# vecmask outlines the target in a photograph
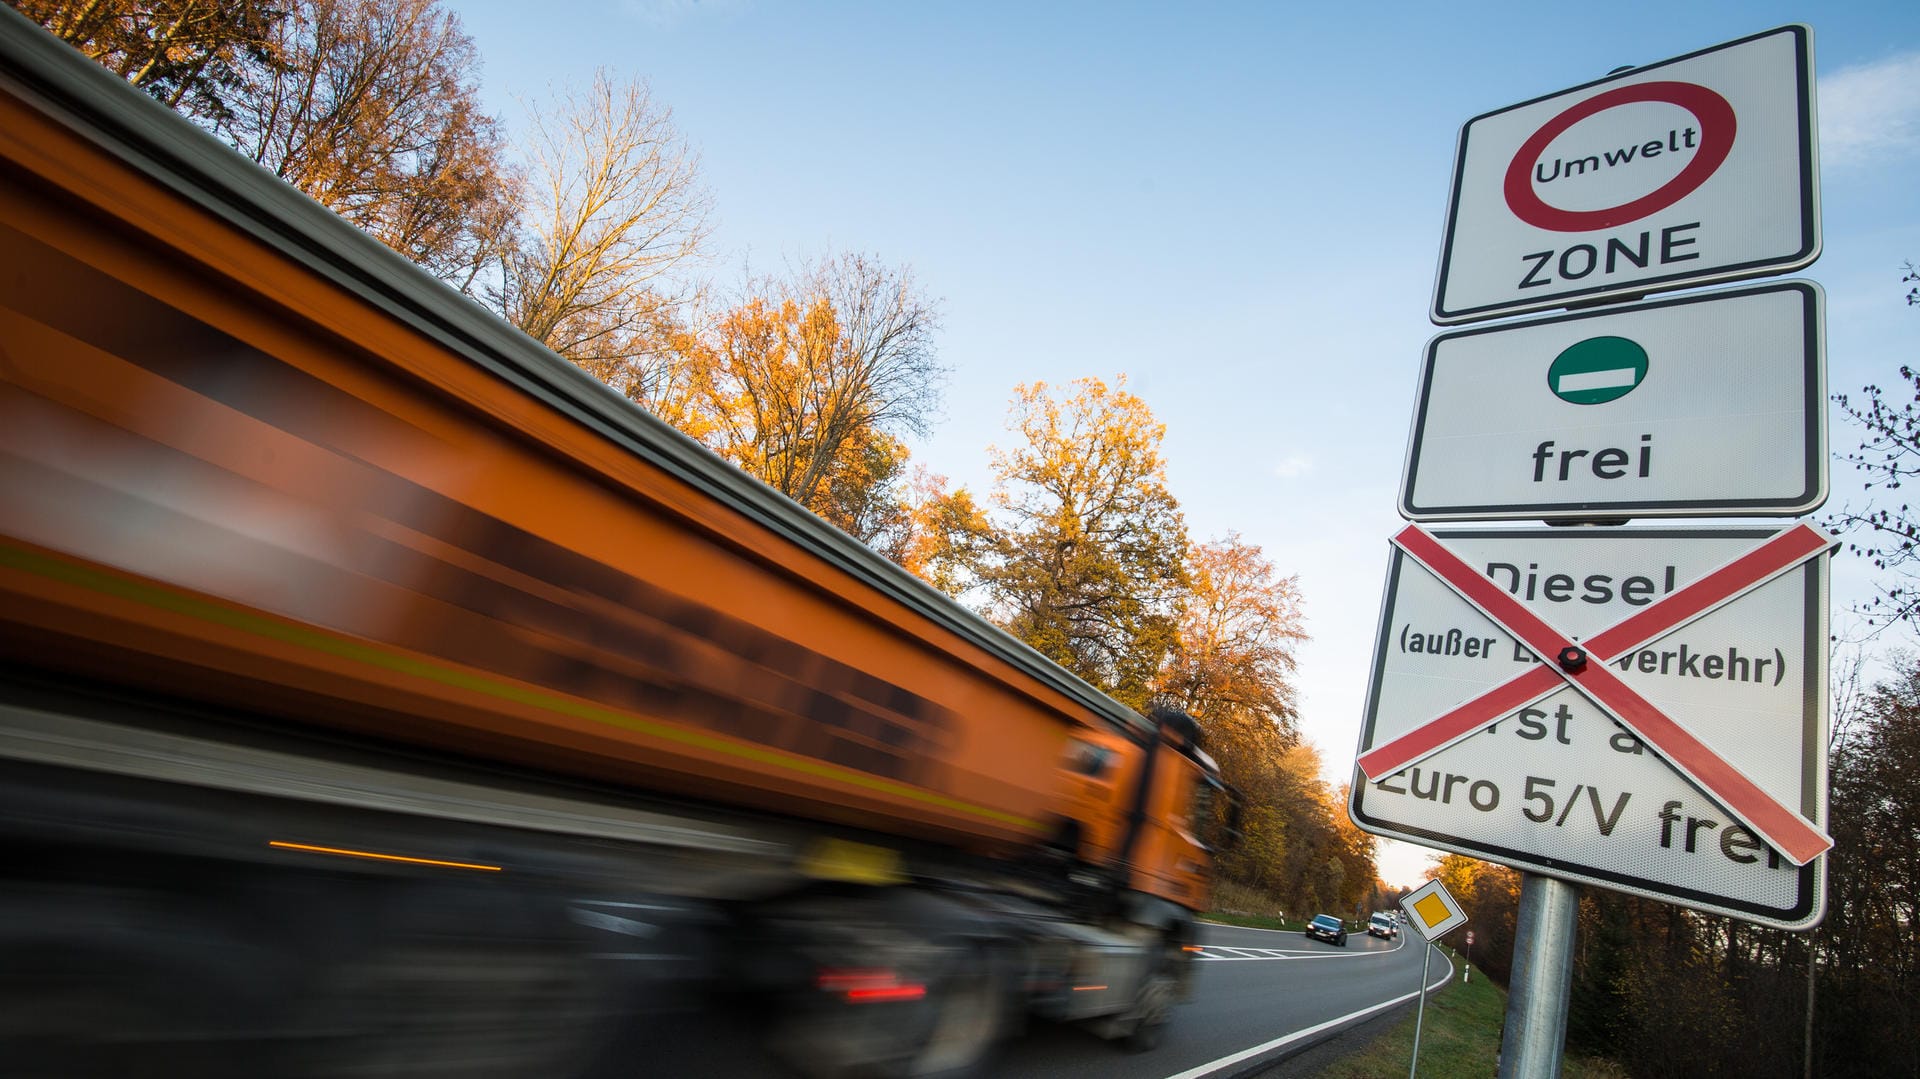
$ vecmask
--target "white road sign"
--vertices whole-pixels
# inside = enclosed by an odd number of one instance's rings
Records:
[[[1432,315],[1435,323],[1450,324],[1689,285],[1798,269],[1816,260],[1820,249],[1811,32],[1805,25],[1790,25],[1476,117],[1462,127]]]
[[[1827,500],[1823,293],[1812,281],[1787,281],[1442,334],[1428,345],[1401,487],[1400,512],[1411,521],[1761,515],[1792,516],[1813,511]]]
[[[1827,696],[1827,535],[1803,523],[1779,530],[1549,529],[1431,533],[1412,525],[1395,538],[1350,809],[1361,829],[1552,875],[1791,930],[1815,924],[1824,904]]]

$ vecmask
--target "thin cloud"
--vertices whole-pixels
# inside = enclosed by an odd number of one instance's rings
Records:
[[[1920,155],[1920,52],[1908,52],[1864,65],[1847,68],[1821,79],[1818,86],[1820,122],[1820,152],[1823,165],[1849,167],[1896,161]]]
[[[1273,467],[1273,474],[1277,477],[1283,479],[1295,479],[1310,473],[1313,468],[1313,462],[1310,457],[1299,454],[1291,454],[1284,458]]]

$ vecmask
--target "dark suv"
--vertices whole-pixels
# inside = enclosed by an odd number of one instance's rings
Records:
[[[1346,945],[1347,933],[1346,928],[1341,920],[1331,915],[1321,914],[1315,916],[1307,925],[1305,934],[1308,938],[1325,940],[1343,947]]]

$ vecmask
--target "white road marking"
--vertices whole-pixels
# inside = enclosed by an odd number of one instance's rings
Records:
[[[1298,950],[1290,950],[1219,945],[1199,945],[1194,955],[1195,961],[1254,961],[1272,959],[1328,959],[1352,956],[1383,955],[1400,950],[1405,942],[1396,937],[1387,951],[1369,949],[1357,951],[1327,951],[1325,946],[1317,943],[1301,945]],[[1230,952],[1239,954],[1212,954]]]
[[[1249,955],[1256,952],[1263,954],[1271,953],[1273,949],[1256,949],[1244,948],[1221,945],[1206,945],[1205,948],[1209,951],[1226,951],[1242,953],[1244,955]]]
[[[1240,1063],[1349,1022],[1369,1016],[1416,998],[1419,994],[1414,992],[1332,1019],[1170,1076],[1165,1079],[1200,1079]],[[1429,991],[1447,983],[1451,978],[1455,968],[1443,951],[1440,955],[1447,969],[1427,987]]]

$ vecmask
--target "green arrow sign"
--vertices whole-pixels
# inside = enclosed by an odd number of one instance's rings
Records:
[[[1638,386],[1646,377],[1650,363],[1645,349],[1634,341],[1616,335],[1588,338],[1565,349],[1553,361],[1548,372],[1549,389],[1560,399],[1572,404],[1591,405],[1609,402],[1624,396]]]

